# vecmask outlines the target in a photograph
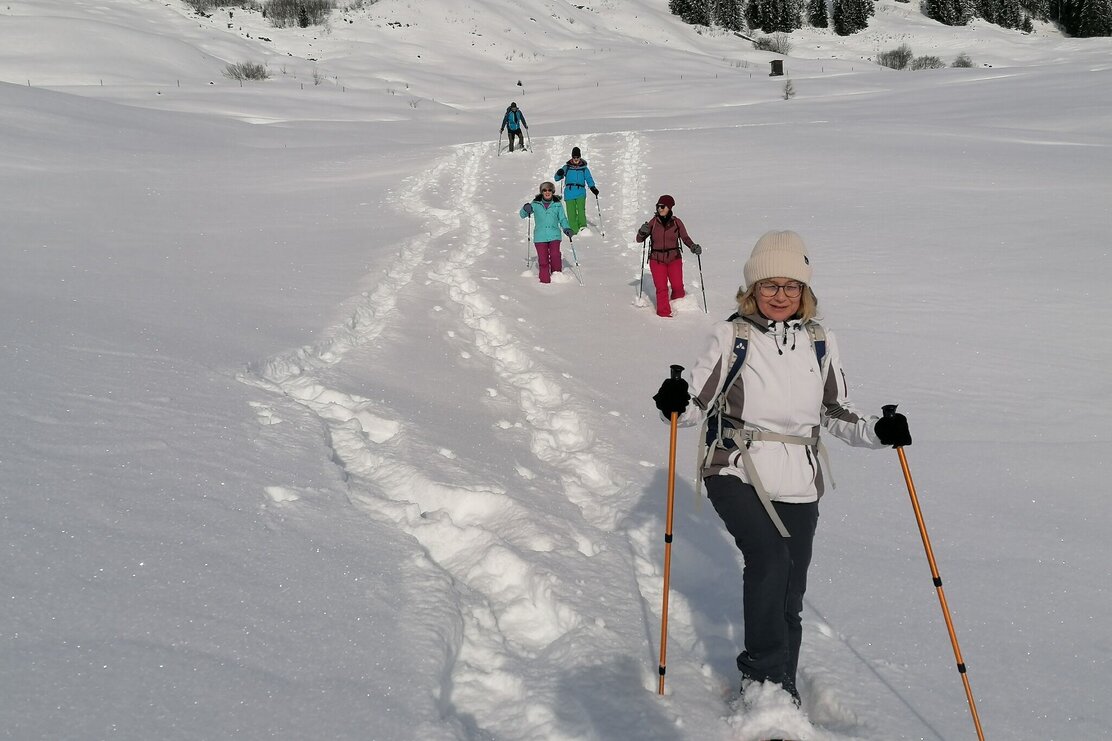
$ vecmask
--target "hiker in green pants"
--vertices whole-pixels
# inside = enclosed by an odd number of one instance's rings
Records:
[[[581,151],[579,147],[573,147],[570,159],[555,174],[555,181],[565,181],[563,197],[565,202],[569,224],[573,234],[577,233],[587,225],[587,221],[585,213],[586,193],[588,188],[597,198],[599,192],[587,163],[581,156]]]

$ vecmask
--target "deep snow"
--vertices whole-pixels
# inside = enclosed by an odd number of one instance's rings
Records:
[[[987,738],[1021,740],[1112,737],[1112,713],[1100,695],[1111,677],[1106,497],[1111,313],[1103,297],[1112,225],[1112,59],[1108,40],[936,26],[907,5],[882,0],[870,30],[845,40],[816,30],[797,33],[785,65],[798,95],[783,100],[784,79],[767,77],[769,55],[730,35],[697,33],[669,17],[664,0],[593,3],[387,0],[333,17],[328,29],[273,29],[251,12],[195,17],[176,2],[39,0],[0,5],[0,202],[2,211],[0,488],[4,561],[0,723],[7,738],[756,739],[790,712],[741,713],[728,704],[740,638],[740,564],[711,509],[693,502],[694,432],[681,432],[666,698],[656,696],[667,434],[649,400],[671,363],[690,364],[715,320],[728,315],[750,245],[768,228],[795,228],[809,241],[826,322],[837,330],[858,406],[900,402],[916,439],[908,453]],[[975,734],[895,454],[830,445],[838,489],[824,500],[806,608],[802,687],[808,739],[972,739]],[[565,275],[539,286],[517,210],[579,145],[602,190],[587,206],[592,229],[573,242],[586,286]],[[684,262],[690,295],[665,322],[638,295],[641,249],[631,237],[664,191],[703,247],[703,287],[694,261]],[[906,40],[917,54],[972,55],[977,68],[895,73],[866,59]],[[525,109],[534,152],[496,155],[497,122],[510,99]],[[231,61],[266,61],[273,78],[241,86],[220,73]]]

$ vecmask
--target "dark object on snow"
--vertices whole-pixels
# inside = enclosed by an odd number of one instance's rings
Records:
[[[783,65],[783,60],[771,60],[770,63],[771,67],[771,71],[769,76],[784,76]]]

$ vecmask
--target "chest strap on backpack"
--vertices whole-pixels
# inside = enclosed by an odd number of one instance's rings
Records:
[[[776,442],[816,447],[826,469],[830,469],[825,447],[818,436],[796,436],[749,428],[733,429],[722,429],[722,437],[730,439],[738,446],[745,470],[752,486],[774,525],[783,538],[790,538],[790,534],[773,506],[771,498],[761,481],[750,453],[750,444],[754,441]]]

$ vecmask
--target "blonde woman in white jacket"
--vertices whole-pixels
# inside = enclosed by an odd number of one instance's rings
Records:
[[[820,426],[851,445],[872,448],[912,444],[905,416],[898,414],[887,417],[867,417],[857,412],[849,401],[835,336],[816,322],[817,300],[810,286],[812,267],[802,238],[793,231],[773,231],[761,236],[744,268],[745,283],[738,295],[738,314],[716,326],[708,348],[692,368],[693,394],[683,379],[667,379],[653,400],[668,421],[673,412],[684,427],[707,421],[700,471],[712,504],[744,557],[743,584],[744,649],[737,657],[743,694],[750,681],[779,684],[799,704],[796,675],[802,633],[801,612],[818,513],[818,502],[830,480],[825,450],[819,439]]]

